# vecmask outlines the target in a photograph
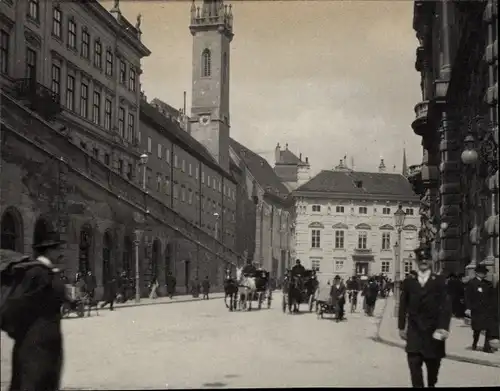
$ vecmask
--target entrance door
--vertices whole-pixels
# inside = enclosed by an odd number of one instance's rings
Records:
[[[368,262],[357,262],[356,265],[356,275],[368,275],[369,270],[368,266]]]

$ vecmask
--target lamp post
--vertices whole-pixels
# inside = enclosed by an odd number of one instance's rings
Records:
[[[471,249],[471,258],[470,262],[466,267],[469,275],[477,264],[477,242],[478,238],[477,215],[476,206],[477,208],[477,197],[476,174],[475,170],[478,159],[478,154],[474,148],[475,140],[473,136],[469,134],[464,141],[465,148],[461,155],[461,159],[463,163],[467,168],[467,172],[471,179],[471,185],[469,191],[469,200],[472,201],[468,204],[472,206],[472,228],[469,234],[469,239],[472,246]]]
[[[145,153],[143,153],[140,157],[140,164],[143,168],[142,187],[145,192],[146,189],[146,167],[148,160],[148,155]]]
[[[406,214],[403,210],[401,203],[397,210],[394,214],[395,221],[395,225],[397,230],[398,238],[397,242],[394,246],[395,250],[395,259],[396,257],[395,270],[394,294],[395,298],[395,312],[394,316],[398,316],[399,308],[400,295],[401,283],[401,247],[402,249],[401,238],[402,230]]]

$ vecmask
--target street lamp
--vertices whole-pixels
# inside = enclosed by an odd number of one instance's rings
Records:
[[[143,171],[142,186],[143,190],[146,190],[146,167],[148,160],[148,155],[145,153],[143,153],[140,157],[140,165],[143,166]]]
[[[476,209],[478,205],[477,200],[476,177],[475,166],[478,160],[478,154],[475,149],[475,140],[473,136],[469,134],[464,140],[464,144],[465,148],[460,156],[463,163],[467,168],[467,172],[471,178],[471,185],[469,191],[470,206],[472,207],[472,228],[469,235],[471,245],[471,260],[466,268],[469,272],[474,269],[477,263],[477,244],[478,238],[477,215]]]
[[[404,225],[406,214],[402,208],[400,203],[397,210],[394,214],[395,224],[397,231],[398,235],[398,239],[395,245],[395,256],[396,260],[395,267],[395,280],[394,285],[395,307],[395,316],[398,316],[399,308],[400,297],[401,281],[401,251],[402,247],[401,240],[402,229]]]

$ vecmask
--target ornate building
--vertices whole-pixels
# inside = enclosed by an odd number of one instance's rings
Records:
[[[477,263],[484,263],[498,277],[499,270],[498,259],[498,114],[498,1],[461,1],[443,0],[438,1],[415,1],[413,24],[419,43],[416,53],[416,70],[421,73],[422,100],[415,106],[416,118],[412,125],[414,132],[422,138],[423,158],[421,167],[411,167],[410,179],[421,196],[421,245],[433,245],[437,267],[446,273],[473,270]]]
[[[414,194],[408,181],[403,175],[385,172],[385,166],[382,160],[377,173],[353,171],[342,162],[333,170],[324,170],[293,192],[296,212],[295,245],[296,256],[300,259],[305,267],[317,269],[321,275],[330,277],[336,274],[346,277],[356,274],[365,274],[372,275],[382,273],[394,279],[396,270],[395,263],[400,258],[401,273],[407,273],[414,268],[413,251],[418,244],[417,227],[419,222],[418,209],[418,196]],[[407,215],[401,229],[401,241],[397,247],[398,237],[394,215],[400,204]]]

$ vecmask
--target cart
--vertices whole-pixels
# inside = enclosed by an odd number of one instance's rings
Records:
[[[333,301],[330,293],[331,291],[331,285],[327,283],[322,283],[320,282],[316,291],[315,295],[316,307],[316,311],[318,319],[323,319],[325,314],[331,314],[338,318],[338,306],[333,304]]]

